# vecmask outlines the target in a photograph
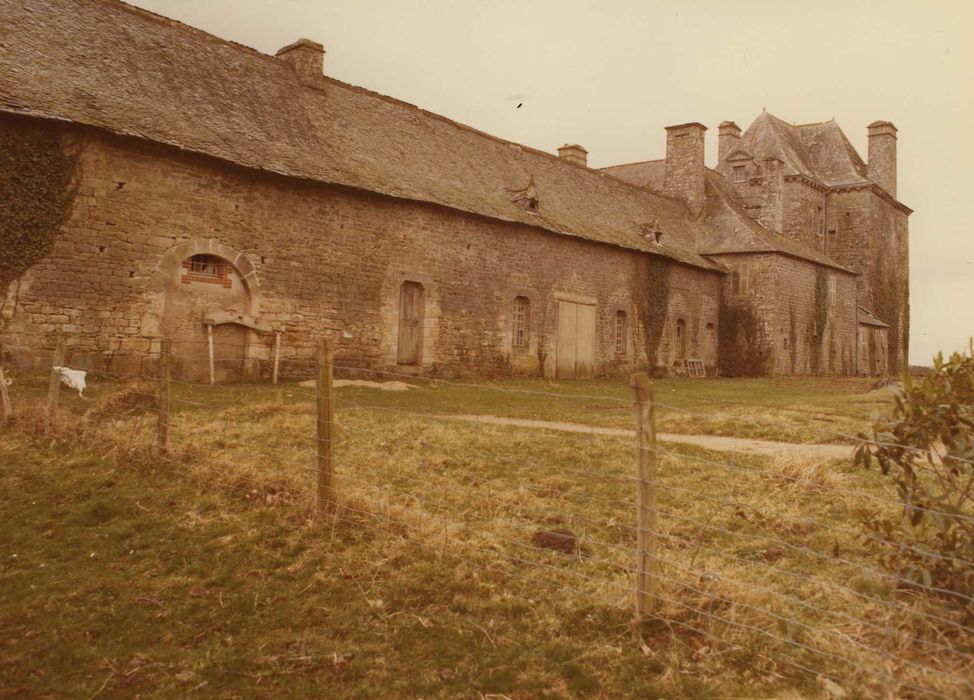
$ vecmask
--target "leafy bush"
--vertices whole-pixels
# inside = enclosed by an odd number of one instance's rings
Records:
[[[860,435],[863,441],[856,450],[855,461],[868,469],[875,461],[883,473],[894,479],[904,510],[902,519],[874,518],[866,522],[874,535],[888,546],[883,556],[886,564],[898,570],[906,581],[932,589],[974,612],[974,524],[974,344],[973,340],[967,353],[954,353],[947,362],[938,354],[930,374],[918,380],[905,375],[903,389],[896,394],[894,414],[887,420],[875,423],[872,438]]]

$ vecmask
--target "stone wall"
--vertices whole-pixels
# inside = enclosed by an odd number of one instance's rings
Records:
[[[826,196],[823,188],[811,184],[800,178],[788,178],[784,184],[784,233],[812,249],[822,251],[824,247],[826,208]]]
[[[860,273],[858,284],[859,303],[890,326],[887,336],[890,373],[897,374],[907,367],[909,328],[909,269],[908,214],[871,188],[858,188],[830,193],[827,211],[827,253],[832,259]]]
[[[342,368],[372,368],[445,375],[539,373],[539,358],[550,375],[557,327],[556,293],[593,297],[597,303],[596,371],[621,372],[648,361],[633,297],[634,281],[650,257],[624,249],[465,214],[441,207],[261,173],[144,142],[85,130],[80,158],[82,175],[72,213],[50,256],[29,270],[22,282],[15,315],[1,338],[6,353],[22,363],[43,363],[58,331],[70,336],[73,366],[124,372],[150,371],[165,329],[172,327],[173,289],[189,254],[211,254],[232,262],[247,293],[235,304],[266,326],[282,332],[283,372],[294,375],[308,372],[316,337],[327,332],[340,338],[335,362]],[[692,344],[703,343],[698,330],[715,321],[721,274],[673,264],[671,310],[685,317]],[[419,367],[396,365],[400,288],[408,280],[424,286],[423,358]],[[246,330],[244,359],[263,377],[270,372],[273,334]],[[529,298],[528,344],[515,350],[511,339],[514,297]],[[618,309],[627,312],[626,352],[616,354],[614,318]]]
[[[856,332],[857,316],[855,292],[856,276],[799,259],[771,253],[712,256],[733,271],[724,282],[724,306],[721,311],[723,329],[719,351],[721,372],[728,375],[757,374],[854,374],[856,364]]]

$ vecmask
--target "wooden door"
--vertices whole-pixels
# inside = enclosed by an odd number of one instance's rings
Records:
[[[706,367],[712,368],[716,366],[717,362],[717,347],[715,325],[709,322],[706,326],[704,341],[704,363]]]
[[[420,364],[423,332],[424,289],[420,283],[406,281],[401,288],[397,363],[407,365],[415,365]]]
[[[556,377],[564,379],[592,378],[594,369],[595,306],[559,300],[558,322],[556,352]]]
[[[596,306],[579,304],[577,311],[576,338],[576,362],[575,377],[581,379],[593,378],[594,369],[595,319]]]
[[[578,304],[565,301],[559,301],[556,355],[556,378],[575,378],[575,355],[577,319],[577,312]]]
[[[683,360],[687,358],[686,329],[685,321],[681,319],[676,321],[676,328],[675,343],[677,360]]]

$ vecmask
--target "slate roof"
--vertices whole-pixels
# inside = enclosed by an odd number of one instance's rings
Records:
[[[0,0],[0,110],[68,121],[170,145],[256,169],[436,204],[504,221],[518,222],[553,232],[656,254],[711,270],[723,269],[694,251],[699,225],[690,220],[682,203],[545,153],[504,141],[403,102],[323,76],[312,86],[302,85],[294,71],[281,60],[115,0]],[[532,177],[540,199],[537,215],[514,204],[509,191],[526,187]],[[654,220],[667,237],[660,246],[639,231]]]
[[[637,186],[649,188],[661,192],[664,186],[665,172],[665,159],[660,159],[606,167],[600,170]]]
[[[748,215],[739,194],[723,176],[707,168],[705,186],[707,195],[704,216],[706,224],[704,236],[700,239],[698,248],[701,254],[774,252],[805,260],[851,274],[857,274],[837,263],[826,255],[792,238],[768,230]]]
[[[866,165],[834,120],[804,125],[792,125],[766,112],[762,112],[742,135],[738,144],[726,157],[731,158],[737,151],[743,151],[756,158],[777,157],[783,162],[785,175],[802,175],[823,185],[830,186],[870,184]]]
[[[883,328],[889,328],[889,325],[882,321],[877,317],[863,307],[859,306],[858,309],[858,324],[875,326]]]
[[[704,211],[704,225],[697,241],[697,251],[702,254],[775,252],[806,260],[845,272],[852,272],[818,251],[792,238],[775,233],[765,228],[748,215],[736,190],[717,172],[707,169],[705,175],[706,204]],[[602,170],[635,185],[658,190],[662,188],[665,171],[665,160],[656,160],[607,167]]]

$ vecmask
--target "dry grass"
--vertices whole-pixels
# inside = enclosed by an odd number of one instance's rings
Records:
[[[860,520],[867,515],[895,511],[895,493],[874,476],[845,465],[788,457],[730,457],[693,448],[670,449],[662,457],[659,484],[661,575],[657,615],[634,632],[618,626],[630,615],[635,508],[631,444],[622,439],[459,423],[339,403],[336,453],[338,505],[330,520],[369,530],[381,542],[408,542],[445,560],[461,562],[447,586],[475,581],[483,601],[467,604],[457,623],[480,628],[488,641],[487,657],[550,643],[551,632],[569,619],[585,629],[584,658],[575,662],[594,692],[585,692],[550,669],[532,669],[546,679],[546,692],[554,696],[652,694],[776,697],[969,696],[971,639],[958,628],[954,612],[921,592],[899,589],[877,565]],[[183,405],[172,416],[172,446],[165,463],[180,479],[260,508],[279,507],[306,513],[314,489],[314,418],[311,403],[291,403],[283,393],[275,400],[210,408]],[[58,437],[119,463],[152,452],[155,425],[128,387],[88,413],[84,435],[77,435],[66,420]],[[579,536],[584,549],[577,557],[539,550],[530,543],[536,531],[565,528]],[[387,616],[399,614],[387,602],[392,590],[420,583],[392,575],[368,605]],[[525,612],[517,603],[530,603],[528,619],[498,621],[497,609]],[[513,697],[536,696],[514,678],[505,689]],[[21,413],[18,429],[29,432],[40,416]],[[385,547],[372,545],[380,558]]]

